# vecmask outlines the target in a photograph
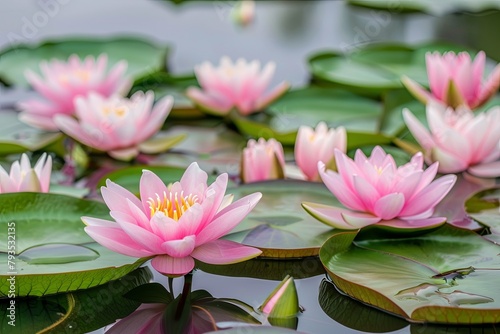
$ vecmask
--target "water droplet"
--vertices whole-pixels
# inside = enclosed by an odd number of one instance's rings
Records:
[[[27,249],[18,255],[18,259],[22,260],[30,264],[58,264],[84,261],[88,261],[96,259],[100,256],[99,253],[85,246],[59,243],[52,244],[47,244],[35,246]]]

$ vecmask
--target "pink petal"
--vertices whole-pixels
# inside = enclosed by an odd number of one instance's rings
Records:
[[[290,87],[290,85],[286,82],[282,82],[271,91],[256,101],[256,111],[262,110],[268,105],[279,98],[284,94],[287,92]]]
[[[208,177],[206,172],[201,169],[196,162],[192,162],[188,167],[184,173],[180,181],[182,188],[186,194],[192,194],[200,196],[203,196],[207,185],[207,181]]]
[[[498,90],[500,86],[500,64],[495,67],[495,68],[490,76],[487,80],[482,89],[475,104],[472,105],[471,108],[474,109],[482,105],[487,101],[494,95],[495,95]]]
[[[430,185],[426,187],[409,201],[406,202],[404,207],[400,214],[400,217],[413,216],[417,215],[430,209],[436,206],[444,197],[451,189],[455,183],[457,178],[456,175],[446,175],[431,183]]]
[[[192,253],[192,257],[202,262],[212,264],[228,264],[242,262],[258,256],[262,253],[259,249],[242,245],[232,241],[220,239],[222,240],[215,240],[198,246]]]
[[[408,90],[412,95],[424,104],[427,104],[428,100],[432,99],[432,95],[420,85],[416,82],[405,76],[404,75],[401,79],[401,80],[403,84]]]
[[[196,245],[198,246],[207,242],[218,239],[226,234],[242,221],[255,206],[262,197],[261,193],[257,192],[246,196],[233,203],[222,210],[215,216],[213,221],[206,226],[197,236],[196,241]]]
[[[207,110],[220,115],[224,115],[228,114],[232,107],[232,104],[230,100],[219,100],[202,91],[198,88],[194,87],[189,87],[186,92],[186,95],[198,105]]]
[[[139,154],[139,149],[136,147],[129,147],[131,148],[117,149],[108,151],[108,154],[112,157],[118,160],[125,161],[129,161],[135,157]]]
[[[408,109],[403,109],[403,117],[406,124],[408,128],[412,134],[421,146],[426,150],[427,150],[435,146],[434,140],[429,132],[420,122]]]
[[[346,211],[341,214],[344,221],[350,225],[355,228],[360,228],[378,223],[380,220],[380,218],[368,213],[352,212]]]
[[[458,156],[445,151],[439,147],[435,147],[432,151],[432,160],[439,162],[438,170],[442,173],[454,173],[461,172],[467,169],[469,165],[467,161],[462,159],[462,158],[459,154]]]
[[[335,228],[349,230],[357,229],[357,227],[351,225],[344,220],[343,214],[351,214],[352,217],[352,212],[346,209],[314,203],[303,202],[302,206],[307,212],[315,218],[324,223]]]
[[[168,194],[169,193],[167,188],[161,179],[155,174],[148,170],[143,170],[143,172],[140,181],[140,191],[141,199],[144,210],[150,218],[150,204],[147,202],[151,200],[149,199],[157,200],[158,196],[162,199],[164,194]]]
[[[446,219],[445,217],[432,217],[424,219],[416,220],[412,220],[394,219],[386,221],[380,221],[376,226],[382,226],[395,229],[404,229],[409,231],[416,230],[421,230],[434,228],[439,226],[445,223]]]
[[[201,205],[203,209],[204,214],[202,220],[198,226],[199,230],[195,231],[197,234],[202,229],[210,222],[211,222],[216,213],[221,210],[232,202],[232,196],[229,203],[223,207],[221,207],[223,203],[225,196],[225,192],[227,187],[228,177],[228,173],[224,173],[219,175],[215,181],[207,189],[205,195],[206,196]]]
[[[364,210],[359,211],[368,211],[373,212],[375,203],[381,196],[375,187],[365,180],[363,177],[355,175],[353,178],[354,180],[354,185],[356,194],[364,204]]]
[[[193,234],[189,236],[187,236],[180,240],[175,240],[165,241],[161,246],[164,251],[168,255],[172,257],[179,258],[186,257],[192,253],[195,247],[195,242],[196,238]]]
[[[155,254],[145,249],[134,241],[124,232],[119,228],[115,228],[92,226],[86,226],[84,229],[87,234],[97,242],[103,246],[115,252],[133,257],[147,257]]]
[[[468,172],[476,176],[486,178],[493,178],[500,177],[500,161],[496,161],[494,162],[486,163],[473,166],[468,169]]]
[[[136,221],[134,218],[123,212],[111,211],[110,214],[115,220],[122,230],[136,243],[142,246],[142,248],[146,249],[153,253],[161,253],[161,246],[164,240],[157,235],[148,230],[138,226]]]
[[[188,273],[194,269],[195,264],[194,260],[191,256],[187,256],[182,258],[176,258],[166,255],[159,255],[152,258],[151,265],[159,272],[166,275],[172,275],[177,276],[184,275]]]
[[[332,171],[324,171],[325,167],[323,163],[319,161],[318,165],[318,169],[321,177],[323,181],[326,186],[335,196],[343,205],[350,209],[357,211],[364,211],[365,209],[364,205],[355,193],[349,187],[345,185],[341,177],[336,173]]]
[[[401,193],[392,193],[387,195],[386,195],[377,200],[374,207],[374,214],[381,218],[383,220],[389,220],[397,217],[403,208],[405,203],[405,196]]]
[[[140,305],[137,309],[126,317],[119,320],[104,332],[107,334],[112,334],[139,333],[143,334],[150,333],[163,333],[164,331],[162,321],[163,323],[163,314],[167,306],[166,304],[160,303],[155,303],[147,304],[145,303]]]
[[[26,173],[21,179],[21,184],[20,182],[18,191],[21,192],[40,192],[41,190],[40,184],[37,176],[34,170],[33,169],[29,169]]]
[[[129,191],[121,186],[108,179],[106,181],[106,187],[101,187],[101,194],[106,204],[111,211],[119,211],[127,213],[133,215],[133,213],[130,209],[127,200],[128,200],[134,205],[142,209],[142,205],[138,198]]]

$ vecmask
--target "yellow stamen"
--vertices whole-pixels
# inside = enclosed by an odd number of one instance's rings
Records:
[[[148,202],[151,212],[151,216],[158,212],[162,212],[167,216],[177,221],[178,221],[183,214],[196,203],[198,202],[198,196],[191,194],[185,197],[183,192],[179,193],[171,193],[167,196],[166,192],[163,193],[163,198],[161,198],[159,194],[156,194],[156,199],[149,198]]]

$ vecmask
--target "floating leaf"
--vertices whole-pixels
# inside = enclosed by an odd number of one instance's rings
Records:
[[[57,132],[45,132],[34,128],[18,120],[18,112],[11,110],[0,110],[0,155],[5,155],[17,153],[22,153],[28,151],[36,151],[56,141],[63,135]]]
[[[500,9],[500,3],[495,0],[481,0],[471,1],[467,0],[439,1],[439,2],[431,0],[407,1],[403,1],[395,3],[387,0],[348,0],[349,4],[357,6],[371,8],[400,12],[412,13],[413,12],[423,12],[435,15],[443,15],[456,12],[468,11],[469,12],[481,12],[489,10],[496,10]]]
[[[489,234],[483,235],[483,237],[500,245],[500,189],[494,189],[480,192],[466,202],[466,210],[471,218],[489,228]]]
[[[471,324],[494,323],[500,321],[500,290],[491,287],[500,277],[500,246],[493,244],[471,231],[456,228],[450,225],[445,225],[438,229],[429,233],[411,237],[399,237],[372,239],[356,238],[356,232],[343,232],[332,237],[321,247],[320,258],[334,283],[344,292],[356,299],[412,321],[455,324]]]
[[[26,45],[15,45],[0,52],[0,81],[12,85],[29,86],[24,77],[25,70],[30,69],[39,73],[39,63],[43,60],[49,60],[55,58],[66,61],[71,54],[76,54],[82,58],[88,55],[97,56],[105,52],[108,56],[108,66],[116,63],[121,60],[126,60],[128,64],[127,73],[132,76],[138,76],[150,72],[154,72],[166,69],[166,59],[168,52],[168,47],[156,45],[141,39],[129,38],[125,37],[121,38],[116,38],[110,39],[79,39],[59,41],[47,41],[42,44],[36,46]]]
[[[84,333],[96,330],[130,314],[138,307],[139,303],[126,299],[122,295],[137,286],[148,282],[153,276],[148,268],[140,268],[115,281],[90,289],[38,298],[19,298],[15,300],[16,313],[15,326],[8,325],[9,299],[0,300],[0,332],[18,334],[46,332],[55,333]]]
[[[403,88],[400,78],[403,74],[423,85],[427,85],[427,78],[424,54],[428,51],[439,51],[443,50],[450,51],[464,51],[463,47],[451,45],[430,43],[421,45],[415,48],[402,44],[371,44],[365,47],[354,49],[348,54],[344,54],[336,52],[323,52],[310,57],[309,63],[310,70],[314,77],[318,79],[352,91],[356,93],[374,97],[379,97],[386,91]]]
[[[237,198],[259,191],[263,194],[263,198],[246,218],[229,234],[224,238],[260,248],[263,252],[262,257],[281,258],[293,258],[318,255],[319,247],[334,232],[330,227],[320,223],[301,208],[301,202],[310,201],[324,203],[330,203],[336,200],[323,184],[319,183],[301,181],[281,180],[247,184],[232,189],[228,189],[227,193],[232,193]]]
[[[0,276],[0,297],[8,295],[10,286],[7,280],[11,275],[15,275],[15,295],[19,297],[26,296],[39,296],[93,287],[121,277],[140,266],[147,259],[138,259],[115,253],[94,242],[85,232],[80,216],[89,216],[109,219],[109,210],[103,203],[78,199],[73,197],[46,193],[8,193],[0,195],[0,227],[7,237],[0,241],[0,265],[9,269]],[[14,249],[16,258],[12,258]]]

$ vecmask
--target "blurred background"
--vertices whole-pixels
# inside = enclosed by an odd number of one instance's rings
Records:
[[[223,54],[235,58],[259,59],[264,63],[271,60],[277,63],[275,82],[287,80],[296,86],[308,82],[306,62],[308,55],[323,49],[332,49],[347,52],[373,41],[401,41],[413,44],[436,39],[450,41],[485,50],[490,58],[500,60],[500,47],[496,35],[500,28],[499,1],[464,0],[433,1],[402,1],[398,0],[380,1],[351,1],[358,7],[343,0],[317,1],[255,1],[255,10],[252,21],[245,26],[235,24],[232,13],[239,1],[185,1],[179,4],[163,0],[118,0],[96,1],[70,0],[20,0],[3,2],[0,14],[0,49],[23,43],[36,44],[47,39],[57,39],[79,36],[141,36],[153,41],[170,44],[169,70],[174,73],[184,73],[192,71],[193,66],[205,60],[217,62]],[[374,8],[366,8],[366,4]]]

